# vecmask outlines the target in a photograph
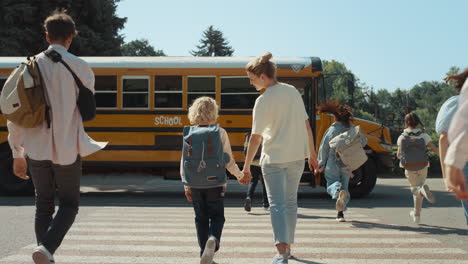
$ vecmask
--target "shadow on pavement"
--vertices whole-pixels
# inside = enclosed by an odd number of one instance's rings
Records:
[[[450,234],[465,235],[467,234],[467,230],[463,229],[455,228],[440,226],[436,226],[421,224],[417,227],[404,226],[398,225],[393,225],[382,223],[369,222],[357,221],[350,221],[353,227],[364,229],[372,229],[374,228],[385,229],[403,231],[409,231],[423,234],[440,235],[446,235]]]

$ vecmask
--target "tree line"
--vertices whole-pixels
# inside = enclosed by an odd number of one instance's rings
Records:
[[[128,18],[116,16],[116,10],[119,0],[50,0],[46,1],[16,0],[1,0],[0,5],[0,36],[0,56],[23,56],[37,54],[48,46],[44,38],[42,24],[51,11],[57,8],[65,8],[75,20],[79,33],[70,48],[70,52],[79,56],[167,56],[162,49],[156,49],[145,39],[137,39],[124,44],[124,36],[118,32],[123,28]],[[323,61],[324,77],[323,85],[325,85],[328,99],[334,99],[344,103],[352,104],[355,116],[382,123],[390,127],[395,134],[392,138],[396,140],[396,135],[402,128],[404,114],[410,111],[416,112],[425,126],[427,132],[435,139],[434,124],[437,112],[443,102],[454,93],[451,85],[441,81],[426,81],[414,85],[410,90],[397,89],[393,92],[383,89],[375,90],[357,77],[340,61]],[[232,56],[234,51],[221,31],[210,25],[203,33],[199,45],[189,52],[194,56]],[[445,75],[452,75],[458,73],[460,69],[452,66]],[[440,80],[444,77],[441,72]]]

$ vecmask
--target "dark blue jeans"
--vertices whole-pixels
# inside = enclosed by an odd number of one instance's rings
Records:
[[[216,247],[216,251],[218,251],[220,246],[221,236],[225,221],[224,212],[224,187],[214,187],[216,188],[202,189],[191,189],[193,205],[195,213],[195,223],[196,225],[198,242],[200,247],[200,256],[202,255],[207,241],[210,236],[214,236],[217,240]]]
[[[36,211],[35,218],[35,232],[38,245],[42,244],[52,254],[54,254],[72,225],[78,212],[80,195],[81,158],[77,156],[77,160],[73,164],[64,166],[55,164],[50,161],[39,161],[28,159],[28,166],[35,188]],[[53,217],[55,209],[55,199],[57,196],[59,203],[59,208],[57,214]]]
[[[259,180],[261,181],[262,185],[262,193],[263,207],[268,208],[269,204],[266,190],[264,180],[262,175],[261,168],[257,166],[252,166],[251,168],[252,178],[247,191],[247,197],[245,198],[249,198],[252,199]]]

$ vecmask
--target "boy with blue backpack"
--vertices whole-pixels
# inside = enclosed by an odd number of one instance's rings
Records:
[[[429,159],[426,151],[428,146],[435,154],[439,152],[436,146],[431,141],[430,136],[422,131],[418,127],[421,123],[418,117],[415,113],[410,113],[405,116],[404,121],[407,128],[403,132],[398,139],[397,143],[398,147],[397,156],[400,160],[400,167],[405,168],[405,174],[409,182],[414,201],[414,209],[410,210],[410,215],[415,223],[420,223],[420,214],[424,197],[431,203],[435,203],[435,198],[430,191],[429,186],[425,183],[429,165]]]
[[[188,117],[190,122],[193,126],[184,127],[183,136],[183,144],[181,164],[181,176],[187,200],[192,201],[195,213],[195,222],[200,250],[200,264],[212,264],[215,252],[219,250],[221,235],[225,221],[224,214],[224,195],[227,183],[226,169],[237,178],[240,184],[244,185],[249,183],[251,176],[243,174],[233,159],[231,148],[227,132],[216,123],[218,116],[218,106],[215,100],[210,97],[198,97],[189,109]]]

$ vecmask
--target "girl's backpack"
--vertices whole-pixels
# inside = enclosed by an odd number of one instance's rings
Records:
[[[360,131],[360,126],[355,126],[351,125],[349,129],[333,138],[329,143],[331,148],[336,148],[337,159],[342,161],[341,162],[345,165],[348,170],[353,171],[359,168],[366,162],[368,158],[364,149],[362,145],[363,138],[366,138]]]
[[[405,169],[413,171],[420,170],[424,168],[428,165],[429,159],[426,150],[427,149],[426,144],[423,138],[413,138],[421,135],[421,131],[415,133],[408,133],[406,132],[402,133],[403,138],[401,142],[400,148],[401,154],[401,164]]]
[[[219,186],[227,182],[226,171],[225,165],[230,161],[230,156],[223,151],[223,147],[219,131],[219,124],[204,127],[202,126],[188,126],[184,127],[183,134],[182,165],[183,168],[181,177],[184,184],[190,187],[201,188],[209,188]]]

